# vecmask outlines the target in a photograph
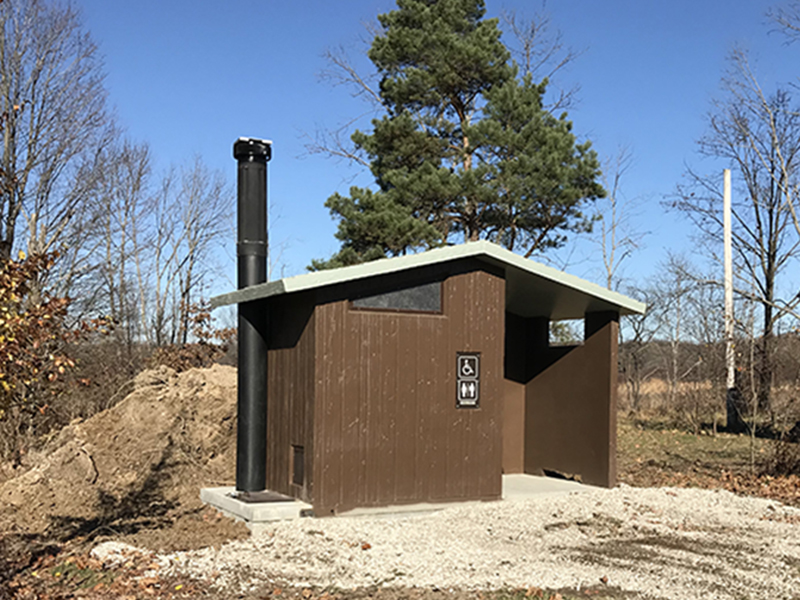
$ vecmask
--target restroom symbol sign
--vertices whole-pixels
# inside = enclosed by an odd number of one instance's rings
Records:
[[[457,376],[456,380],[457,388],[457,407],[474,407],[478,406],[480,394],[480,353],[459,353],[457,356]]]

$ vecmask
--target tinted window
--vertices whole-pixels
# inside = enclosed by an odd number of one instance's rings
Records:
[[[439,281],[385,293],[352,300],[353,306],[357,308],[426,312],[441,312],[442,308],[441,297],[441,289],[442,285]]]

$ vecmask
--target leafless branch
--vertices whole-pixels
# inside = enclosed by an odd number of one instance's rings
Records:
[[[631,224],[637,210],[636,201],[625,199],[622,188],[623,177],[633,164],[633,155],[629,147],[621,147],[616,154],[605,161],[602,178],[608,196],[597,201],[598,243],[601,249],[607,289],[615,289],[619,283],[619,269],[626,259],[639,248],[646,233],[638,230]]]
[[[561,32],[553,29],[550,15],[542,9],[529,19],[517,15],[516,11],[502,11],[501,19],[513,37],[513,43],[509,45],[513,55],[521,66],[523,75],[530,75],[535,79],[552,79],[556,74],[581,56],[583,52],[566,47]],[[553,113],[573,107],[579,89],[577,85],[569,89],[557,89],[557,96],[547,107]]]
[[[792,43],[800,38],[800,2],[792,1],[785,6],[772,8],[767,11],[766,15],[777,27],[777,31],[785,35],[787,39],[787,43]]]
[[[382,100],[375,86],[378,74],[362,75],[353,64],[344,47],[340,46],[335,48],[325,50],[323,56],[328,64],[327,68],[323,69],[318,75],[319,79],[335,86],[343,85],[351,89],[351,93],[355,97],[363,98],[377,108],[382,105]]]
[[[349,138],[354,124],[365,117],[369,112],[353,119],[333,130],[318,129],[313,136],[304,132],[303,136],[307,141],[304,145],[307,154],[311,155],[318,154],[342,159],[359,164],[365,167],[369,167],[369,161],[355,146]]]

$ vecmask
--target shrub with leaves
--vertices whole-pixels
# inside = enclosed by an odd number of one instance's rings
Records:
[[[53,296],[41,289],[41,283],[57,257],[55,253],[27,257],[21,252],[17,260],[8,260],[0,265],[0,422],[3,426],[4,447],[0,447],[0,452],[6,455],[17,446],[17,436],[35,432],[38,418],[44,416],[53,402],[63,391],[68,381],[67,374],[77,365],[67,352],[69,344],[105,327],[106,320],[83,321],[73,327],[68,326],[69,298]]]
[[[33,391],[44,383],[52,383],[67,369],[75,365],[59,353],[61,342],[61,331],[69,302],[66,298],[50,297],[32,293],[32,283],[40,278],[53,264],[53,256],[42,256],[26,258],[22,254],[19,261],[8,261],[0,270],[0,360],[0,418],[10,406],[30,400]]]

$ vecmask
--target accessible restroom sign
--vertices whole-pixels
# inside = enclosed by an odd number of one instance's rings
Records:
[[[456,380],[457,388],[457,408],[472,407],[477,407],[479,402],[480,392],[480,353],[457,353],[457,376]]]

